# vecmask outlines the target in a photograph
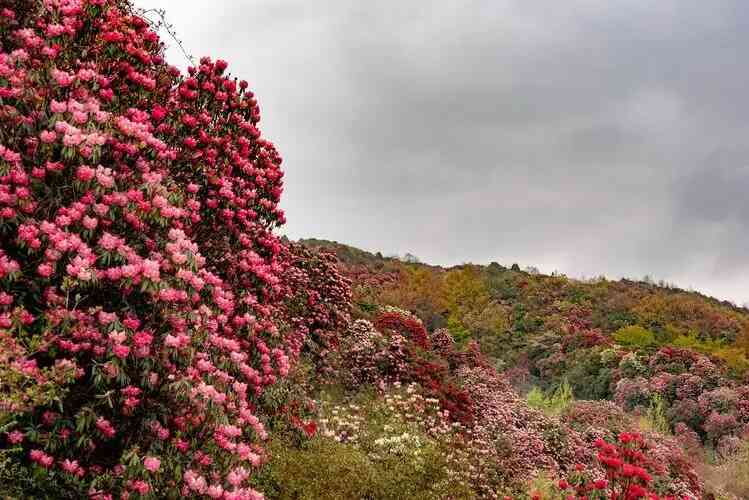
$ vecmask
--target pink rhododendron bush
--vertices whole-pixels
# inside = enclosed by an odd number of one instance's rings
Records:
[[[267,436],[259,397],[288,373],[308,331],[340,319],[320,305],[309,318],[286,308],[290,273],[303,283],[305,271],[289,272],[296,260],[271,231],[285,220],[277,205],[282,191],[281,157],[258,130],[259,107],[247,83],[226,75],[227,63],[205,58],[185,75],[165,63],[160,39],[126,0],[0,0],[0,432],[0,480],[4,490],[35,498],[175,498],[179,496],[222,498],[261,498],[249,485],[254,470],[266,460],[263,443]],[[306,297],[310,304],[321,299],[313,293]],[[338,295],[346,301],[345,281]]]

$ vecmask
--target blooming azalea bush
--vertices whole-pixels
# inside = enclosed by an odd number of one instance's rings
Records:
[[[701,448],[699,438],[686,426],[676,428],[679,433],[673,436],[656,432],[640,432],[642,421],[627,413],[619,406],[609,401],[576,401],[562,414],[562,422],[581,433],[587,442],[616,442],[621,435],[635,434],[641,439],[647,455],[652,461],[655,489],[661,494],[698,495],[703,489],[695,471],[695,467]]]
[[[348,326],[350,320],[351,298],[351,281],[341,274],[337,266],[338,261],[334,254],[324,250],[310,249],[298,243],[289,242],[282,247],[281,257],[284,263],[283,285],[287,289],[284,312],[297,331],[301,333],[305,342],[315,342],[323,349],[336,348],[340,340],[337,335]]]
[[[394,352],[404,353],[405,369],[398,370],[395,380],[418,383],[430,396],[438,399],[444,409],[450,413],[451,418],[468,425],[473,418],[471,401],[465,391],[460,388],[453,372],[457,367],[483,365],[484,360],[475,342],[469,343],[468,349],[458,351],[454,342],[439,339],[440,335],[452,337],[444,329],[430,336],[421,321],[409,312],[388,306],[377,316],[375,324],[384,333],[389,345],[387,352],[391,360]],[[434,346],[430,343],[433,338],[439,343]]]
[[[166,63],[158,36],[127,0],[1,0],[0,7],[0,328],[1,452],[5,490],[41,498],[53,490],[56,497],[116,498],[199,496],[233,499],[262,497],[248,485],[255,469],[265,461],[262,394],[287,375],[307,332],[336,326],[345,314],[312,304],[321,300],[314,290],[306,297],[313,318],[287,307],[290,268],[301,264],[272,232],[286,218],[277,205],[282,191],[281,156],[259,133],[260,108],[247,83],[226,75],[227,62],[205,58],[185,74]],[[345,283],[333,277],[322,289],[340,287],[336,296],[346,302]]]
[[[342,382],[351,388],[359,387],[369,384],[379,387],[398,381],[404,380],[408,371],[408,363],[409,353],[407,349],[408,340],[398,333],[393,333],[388,337],[375,328],[373,324],[366,320],[356,320],[349,328],[340,345],[339,373],[342,377]]]
[[[407,338],[416,345],[424,349],[429,349],[430,345],[429,338],[427,331],[420,319],[408,311],[398,308],[390,306],[385,306],[375,320],[375,325],[379,330],[384,331],[388,330],[399,333]]]
[[[580,464],[568,478],[560,480],[558,486],[567,499],[612,499],[631,500],[643,498],[654,499],[697,499],[700,492],[699,484],[688,485],[688,484],[679,485],[679,491],[665,493],[661,495],[656,492],[655,476],[662,472],[663,464],[658,462],[658,454],[653,455],[653,450],[639,433],[625,433],[620,434],[615,444],[611,444],[600,438],[595,440],[594,445],[597,450],[596,459],[600,469],[590,469]]]
[[[450,343],[447,350],[428,350],[430,338],[422,322],[412,314],[395,308],[386,308],[377,316],[374,324],[366,320],[356,320],[344,336],[338,354],[339,372],[332,375],[353,389],[367,383],[380,387],[397,382],[419,384],[428,396],[439,400],[443,408],[450,412],[451,418],[468,425],[473,418],[470,398],[459,385],[454,373],[454,367],[481,363],[481,354],[473,348],[459,353]]]
[[[631,429],[634,424],[633,419],[618,405],[609,401],[573,401],[562,413],[561,420],[578,431],[585,437],[586,441],[592,441],[597,438],[614,439],[621,433]]]

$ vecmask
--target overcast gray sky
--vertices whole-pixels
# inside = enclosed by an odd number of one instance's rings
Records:
[[[740,303],[749,301],[749,262],[746,258],[749,218],[749,70],[745,58],[749,40],[749,1],[693,0],[559,1],[333,0],[135,0],[139,6],[164,8],[189,53],[227,59],[232,73],[249,81],[261,104],[263,134],[276,143],[285,159],[286,187],[282,203],[287,212],[289,237],[324,237],[382,253],[412,253],[431,263],[489,262],[518,263],[575,276],[641,277],[646,274]],[[184,58],[172,47],[169,60],[184,67]]]

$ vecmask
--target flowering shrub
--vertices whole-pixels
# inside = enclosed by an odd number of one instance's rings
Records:
[[[479,454],[466,452],[460,424],[451,422],[437,400],[423,397],[416,385],[403,386],[397,383],[385,387],[382,395],[358,395],[353,402],[343,403],[324,396],[319,405],[319,425],[317,434],[297,449],[285,443],[277,447],[273,446],[270,466],[258,477],[265,490],[273,492],[274,497],[315,499],[320,498],[474,498],[470,486],[472,481],[481,479],[480,473],[472,467],[479,459]]]
[[[465,352],[457,352],[452,344],[445,344],[444,350],[437,352],[423,350],[428,345],[429,338],[421,321],[410,313],[393,308],[387,308],[378,318],[379,330],[367,320],[356,320],[343,338],[338,354],[340,371],[337,375],[352,389],[365,384],[372,384],[378,387],[397,382],[419,384],[428,396],[438,399],[444,409],[449,411],[452,419],[469,424],[473,418],[470,398],[456,383],[451,362],[461,364],[480,362],[480,352],[470,346]]]
[[[555,419],[527,406],[526,402],[514,392],[506,380],[489,368],[473,368],[465,367],[458,372],[464,384],[464,388],[473,401],[475,421],[472,431],[473,440],[485,443],[488,452],[483,461],[499,473],[495,484],[510,483],[523,484],[540,472],[545,471],[555,475],[570,468],[579,461],[587,461],[583,440],[577,432],[563,426]]]
[[[582,434],[587,441],[592,441],[597,438],[603,438],[609,440],[615,439],[619,434],[632,428],[633,422],[620,406],[610,401],[573,401],[563,413],[561,417],[564,422]]]
[[[664,472],[664,465],[658,462],[659,453],[648,445],[639,433],[620,433],[616,444],[611,444],[600,438],[595,440],[596,460],[603,474],[579,464],[568,479],[559,481],[559,487],[568,499],[614,499],[631,500],[640,498],[665,499],[696,499],[700,491],[698,483],[678,485],[680,491],[668,493],[661,497],[655,490],[656,476]]]
[[[652,461],[651,471],[654,475],[654,488],[662,494],[673,493],[692,495],[698,494],[702,487],[697,478],[693,463],[682,451],[682,447],[692,446],[692,458],[701,449],[699,437],[689,435],[690,429],[685,426],[676,429],[677,434],[676,438],[654,432],[641,435],[642,445],[647,449],[646,454]],[[620,435],[630,433],[641,425],[635,418],[625,413],[619,406],[607,401],[582,401],[573,403],[563,416],[563,421],[582,434],[586,440],[595,441],[602,439],[609,442],[615,442]]]
[[[340,308],[320,301],[320,292],[346,303],[345,282],[329,274],[325,257],[313,262],[304,279],[295,274],[288,283],[310,287],[306,297],[309,314],[285,308],[285,271],[309,256],[285,248],[271,231],[286,219],[277,205],[282,191],[281,156],[258,131],[259,107],[246,82],[226,76],[227,63],[204,58],[185,75],[165,63],[159,38],[126,0],[1,0],[0,5],[0,289],[0,366],[2,397],[0,451],[15,477],[2,479],[8,489],[43,498],[48,487],[58,496],[104,498],[200,496],[233,499],[262,497],[248,486],[254,469],[265,460],[261,444],[266,437],[259,397],[288,373],[306,332],[334,328],[346,319]]]
[[[661,371],[674,374],[685,373],[697,361],[700,356],[696,352],[685,349],[673,348],[669,347],[665,347],[660,349],[649,358],[649,367],[652,373],[661,372]]]
[[[324,250],[312,250],[298,243],[288,243],[281,248],[285,266],[285,272],[283,283],[288,290],[286,301],[285,313],[289,316],[289,320],[297,329],[307,333],[306,338],[314,340],[328,348],[337,348],[338,339],[334,337],[340,330],[348,326],[350,318],[351,296],[350,281],[338,271],[336,256]]]
[[[430,396],[437,399],[453,420],[460,422],[466,425],[470,425],[474,418],[473,403],[468,393],[458,385],[446,364],[439,362],[434,362],[421,358],[417,358],[412,361],[412,367],[407,378],[420,384]]]
[[[343,382],[352,388],[359,387],[365,384],[370,384],[380,387],[384,385],[405,379],[408,369],[407,362],[409,355],[407,348],[407,340],[399,334],[394,334],[387,338],[380,332],[367,320],[357,320],[350,327],[340,344],[340,373],[344,378]]]
[[[600,330],[596,329],[574,326],[569,326],[567,334],[562,337],[562,351],[568,352],[583,348],[589,348],[600,345],[605,345],[610,344],[610,339],[603,334]]]
[[[701,452],[701,441],[698,434],[686,424],[682,422],[678,422],[674,427],[673,433],[680,446],[690,455],[694,456]]]
[[[281,258],[283,265],[283,283],[286,292],[283,312],[287,323],[293,327],[294,337],[288,336],[286,341],[296,358],[305,344],[309,353],[314,357],[316,371],[325,372],[330,370],[328,354],[339,347],[339,332],[346,329],[350,320],[351,298],[350,281],[339,273],[336,256],[326,251],[310,249],[298,243],[288,243],[281,248]]]
[[[375,326],[382,331],[388,330],[399,333],[407,338],[416,345],[424,349],[429,349],[429,338],[423,323],[419,319],[409,312],[395,307],[387,306],[383,310],[377,317],[375,321]]]
[[[739,424],[734,414],[717,413],[715,410],[708,415],[703,427],[707,436],[712,442],[717,443],[721,438],[730,434],[739,429]]]
[[[447,359],[455,352],[455,341],[450,332],[450,331],[445,328],[441,328],[432,332],[430,339],[431,349],[440,356]]]
[[[643,377],[638,377],[633,379],[622,379],[617,382],[615,390],[614,400],[619,404],[626,409],[633,409],[645,407],[650,402],[651,387],[647,379]]]
[[[628,410],[643,410],[651,398],[662,398],[664,414],[668,416],[668,423],[672,428],[679,423],[686,424],[699,434],[701,439],[716,447],[721,438],[729,435],[740,436],[749,423],[749,392],[746,387],[725,376],[707,356],[687,350],[666,347],[659,350],[649,357],[646,370],[637,356],[631,353],[623,357],[619,365],[619,378],[615,385],[614,400]]]

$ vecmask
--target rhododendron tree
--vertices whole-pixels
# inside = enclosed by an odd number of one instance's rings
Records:
[[[326,362],[329,351],[338,348],[340,341],[338,334],[347,328],[350,320],[351,298],[351,282],[339,272],[335,255],[327,251],[308,248],[298,243],[288,243],[282,247],[281,258],[284,265],[283,284],[286,289],[284,311],[288,323],[292,325],[297,335],[296,356],[302,348],[301,342],[305,340],[309,349],[315,356],[318,363]],[[319,369],[328,367],[318,366]]]
[[[278,204],[282,190],[281,156],[259,132],[260,110],[247,82],[226,75],[227,62],[205,58],[185,74],[165,63],[160,38],[126,0],[0,0],[0,367],[2,396],[0,449],[5,464],[18,475],[1,480],[31,496],[43,497],[47,485],[59,496],[105,498],[154,495],[158,498],[207,495],[213,498],[260,498],[248,485],[254,469],[263,461],[262,441],[267,437],[258,396],[287,374],[310,324],[284,309],[289,288],[283,280],[289,264],[273,229],[285,222]]]

